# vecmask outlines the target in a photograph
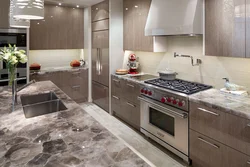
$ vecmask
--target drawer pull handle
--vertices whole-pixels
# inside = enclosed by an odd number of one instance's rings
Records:
[[[74,72],[76,73],[72,73],[72,75],[79,75],[81,73],[79,72]]]
[[[76,89],[80,88],[80,86],[74,86],[71,88]]]
[[[250,123],[246,125],[248,126],[249,127],[250,127]],[[249,162],[250,162],[250,161],[249,160]]]
[[[250,161],[248,161],[247,164],[250,165]]]
[[[198,108],[199,110],[213,115],[218,116],[219,116],[219,114],[214,112],[212,112],[208,110],[202,108]]]
[[[127,101],[127,105],[131,106],[131,107],[135,108],[136,106],[128,102]]]
[[[200,137],[198,137],[199,140],[217,149],[219,149],[219,146],[218,146],[207,141]]]
[[[113,81],[119,83],[121,81],[114,79],[113,80]]]
[[[120,100],[120,98],[116,96],[111,96],[115,99]]]
[[[134,85],[128,84],[126,85],[133,88],[134,88]]]

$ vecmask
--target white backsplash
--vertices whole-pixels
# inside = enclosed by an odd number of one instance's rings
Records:
[[[41,64],[42,68],[61,67],[70,66],[70,62],[73,60],[80,60],[82,57],[84,60],[84,50],[82,49],[69,49],[65,50],[31,50],[29,54],[29,64],[36,63]]]
[[[211,56],[203,56],[203,41],[202,37],[167,37],[168,41],[168,52],[164,53],[141,52],[133,51],[126,51],[124,58],[124,67],[126,67],[127,58],[130,53],[135,53],[139,57],[140,63],[141,72],[157,74],[157,72],[165,69],[170,68],[174,70],[178,73],[178,78],[202,83],[212,85],[218,89],[224,87],[224,80],[221,78],[228,77],[231,82],[247,87],[248,91],[250,91],[250,59],[242,58],[219,57]],[[193,56],[196,63],[196,58],[202,59],[202,65],[192,67],[190,58],[186,58],[180,57],[174,58],[174,52]]]

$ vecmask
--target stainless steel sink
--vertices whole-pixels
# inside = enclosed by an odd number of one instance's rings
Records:
[[[26,118],[29,118],[47,114],[60,111],[67,110],[66,106],[63,103],[55,94],[54,92],[48,92],[48,93],[32,95],[23,95],[20,97],[24,112]]]

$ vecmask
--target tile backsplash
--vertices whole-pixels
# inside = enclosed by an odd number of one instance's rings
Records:
[[[82,57],[84,60],[84,50],[82,49],[69,49],[65,50],[30,50],[29,55],[29,64],[36,63],[41,64],[42,68],[59,67],[70,66],[70,62],[73,60],[80,60]]]
[[[199,82],[212,85],[218,89],[224,87],[224,81],[222,78],[228,77],[231,82],[247,87],[247,88],[250,93],[250,59],[225,57],[205,56],[203,54],[203,41],[202,37],[167,37],[168,45],[168,51],[165,53],[140,52],[136,51],[125,51],[124,62],[124,68],[126,65],[127,59],[130,53],[135,53],[139,59],[141,71],[147,73],[157,74],[157,72],[168,68],[175,70],[178,74],[177,78],[193,81]],[[186,58],[180,57],[174,58],[174,52],[181,54],[190,55],[194,57],[194,61],[196,62],[196,58],[202,59],[202,64],[199,66],[191,66],[191,58]]]

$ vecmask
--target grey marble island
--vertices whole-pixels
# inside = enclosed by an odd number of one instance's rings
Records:
[[[18,98],[18,105],[15,112],[10,113],[11,95],[10,91],[0,88],[0,166],[2,167],[16,166],[21,167],[28,166],[63,167],[67,167],[71,166],[80,167],[129,167],[134,167],[138,166],[143,167],[148,167],[149,165],[126,146],[118,139],[88,114],[76,103],[50,81],[45,81],[33,84],[20,92],[19,95],[24,94],[34,94],[52,91],[61,99],[68,109],[63,111],[26,119],[24,115],[23,110],[20,104],[20,98]]]

